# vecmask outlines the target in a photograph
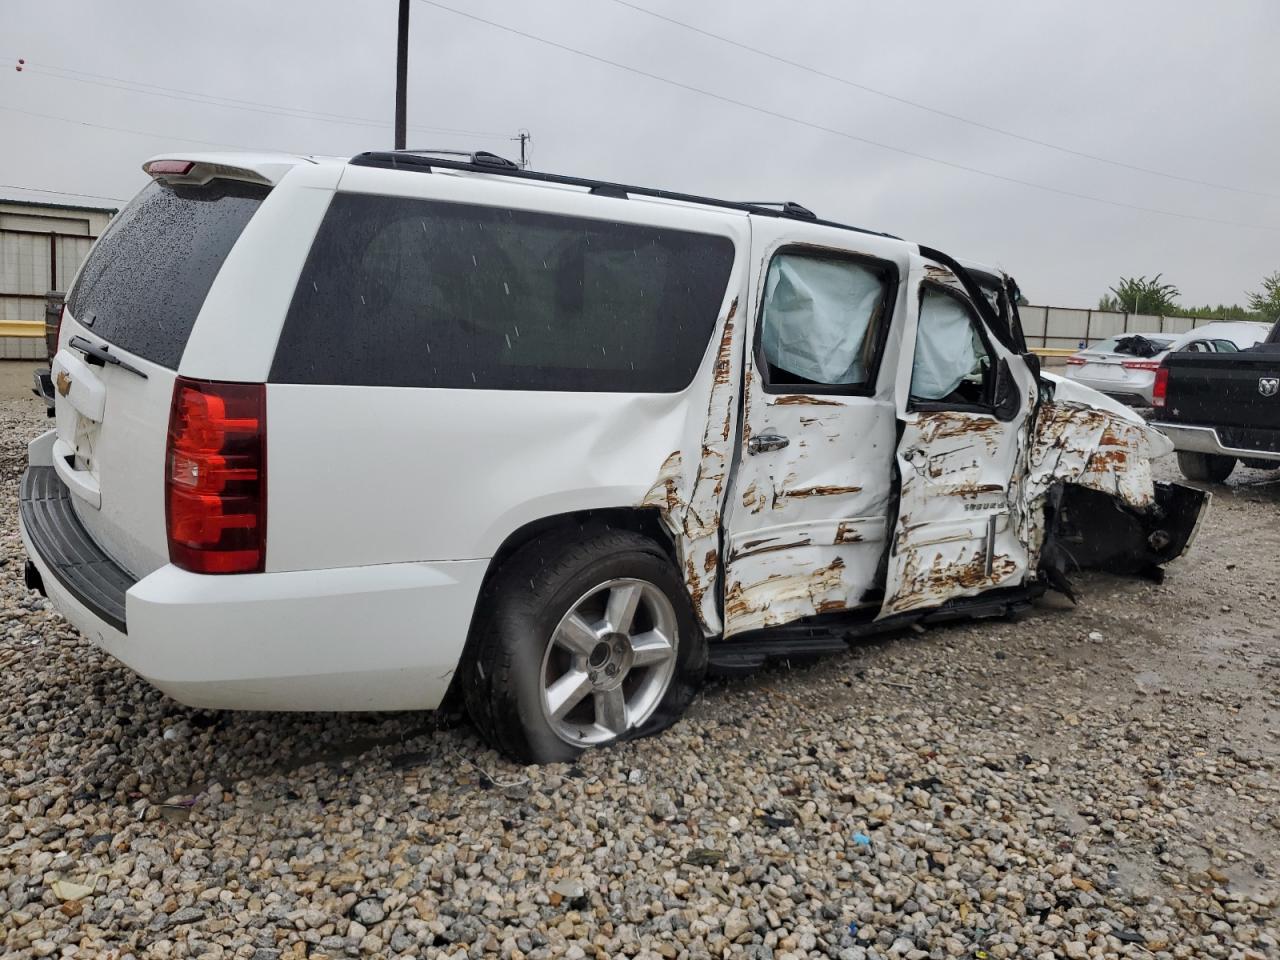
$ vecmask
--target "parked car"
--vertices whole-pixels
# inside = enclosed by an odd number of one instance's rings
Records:
[[[1106,339],[1069,357],[1067,361],[1069,378],[1134,406],[1148,407],[1152,405],[1155,374],[1164,358],[1172,353],[1234,353],[1265,340],[1269,328],[1265,323],[1222,321],[1209,323],[1183,334],[1152,333],[1130,333]]]
[[[1222,482],[1232,473],[1238,461],[1257,469],[1280,469],[1280,321],[1275,323],[1264,342],[1234,354],[1170,354],[1157,372],[1154,395],[1155,411],[1154,425],[1174,442],[1181,473],[1191,480]]]
[[[313,710],[430,709],[458,697],[488,741],[520,760],[568,759],[586,747],[660,729],[684,710],[707,669],[752,670],[767,660],[842,649],[847,637],[916,622],[1001,614],[1025,604],[1080,565],[1151,575],[1186,549],[1208,496],[1192,487],[1152,482],[1149,460],[1171,446],[1127,408],[1078,384],[1045,375],[1024,348],[1011,279],[989,270],[982,284],[940,250],[817,219],[803,208],[750,205],[520,170],[486,154],[458,160],[398,151],[338,159],[201,153],[155,158],[143,167],[154,179],[100,237],[70,290],[53,367],[57,428],[32,442],[19,500],[28,579],[92,640],[180,702],[210,708]]]

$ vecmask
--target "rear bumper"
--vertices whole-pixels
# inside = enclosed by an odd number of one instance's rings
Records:
[[[1105,379],[1071,375],[1069,371],[1067,378],[1132,406],[1151,406],[1154,383],[1154,373],[1148,377],[1137,377],[1114,379]]]
[[[1163,433],[1174,443],[1175,450],[1213,454],[1249,459],[1273,460],[1280,463],[1280,454],[1274,450],[1244,448],[1231,445],[1225,442],[1216,428],[1158,421],[1152,421],[1149,425]]]
[[[136,582],[98,550],[97,573],[128,582],[122,591],[125,613],[116,621],[83,578],[71,577],[43,526],[57,525],[59,538],[91,542],[70,509],[60,516],[23,509],[18,520],[24,545],[50,599],[58,610],[93,642],[179,702],[192,706],[222,709],[297,710],[372,710],[433,709],[443,700],[461,655],[488,560],[380,565],[307,571],[221,576],[198,575],[168,564]]]

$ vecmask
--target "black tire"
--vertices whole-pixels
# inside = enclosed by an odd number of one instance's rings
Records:
[[[1177,456],[1180,472],[1189,480],[1220,483],[1226,480],[1235,468],[1237,462],[1236,457],[1187,451],[1178,451]]]
[[[656,586],[672,605],[676,622],[675,665],[664,694],[649,717],[610,742],[653,734],[676,722],[694,698],[707,671],[707,642],[696,620],[685,586],[671,559],[651,539],[626,530],[576,529],[541,536],[516,552],[490,580],[480,598],[460,678],[467,711],[482,737],[493,747],[519,763],[571,761],[586,749],[561,737],[551,725],[543,709],[544,657],[558,624],[579,599],[598,586],[622,578],[641,580]]]

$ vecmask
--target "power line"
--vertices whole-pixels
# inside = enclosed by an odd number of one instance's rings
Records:
[[[1280,199],[1280,194],[1258,191],[1171,173],[1085,152],[1080,150],[1022,134],[956,114],[849,79],[732,39],[694,25],[656,12],[626,0],[611,0],[616,4],[731,46],[808,73],[870,94],[1007,137],[1081,158],[1167,179],[1239,193],[1276,199]]]
[[[220,96],[131,80],[54,65],[28,62],[23,71],[57,79],[175,100],[249,111],[274,116],[288,116],[323,122],[385,129],[393,124],[369,118],[315,111],[269,103]],[[509,140],[511,134],[483,131],[416,125],[409,128],[420,131],[450,134],[487,139]]]
[[[63,191],[0,183],[0,189],[15,189],[30,192],[87,198],[108,200],[123,203],[129,202],[121,198],[85,193]]]
[[[181,137],[153,132],[119,127],[52,115],[0,105],[0,110],[21,114],[28,116],[94,128],[165,140],[192,143],[201,145],[228,148],[236,150],[247,150],[254,149],[243,145]]]
[[[1064,196],[1125,209],[1175,218],[1257,230],[1280,232],[1280,228],[1264,225],[1187,214],[1112,200],[996,173],[884,143],[821,124],[805,120],[653,73],[445,5],[434,0],[417,0],[427,5],[526,39],[643,77],[777,119],[892,152],[985,177]]]

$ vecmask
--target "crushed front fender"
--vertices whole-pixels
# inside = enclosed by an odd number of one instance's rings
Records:
[[[1170,451],[1169,441],[1130,412],[1102,408],[1072,398],[1046,401],[1040,409],[1032,439],[1027,488],[1026,537],[1041,572],[1051,584],[1070,593],[1065,574],[1075,569],[1096,569],[1161,578],[1161,566],[1183,555],[1192,543],[1211,501],[1211,494],[1183,484],[1155,482],[1152,473],[1152,459]]]

